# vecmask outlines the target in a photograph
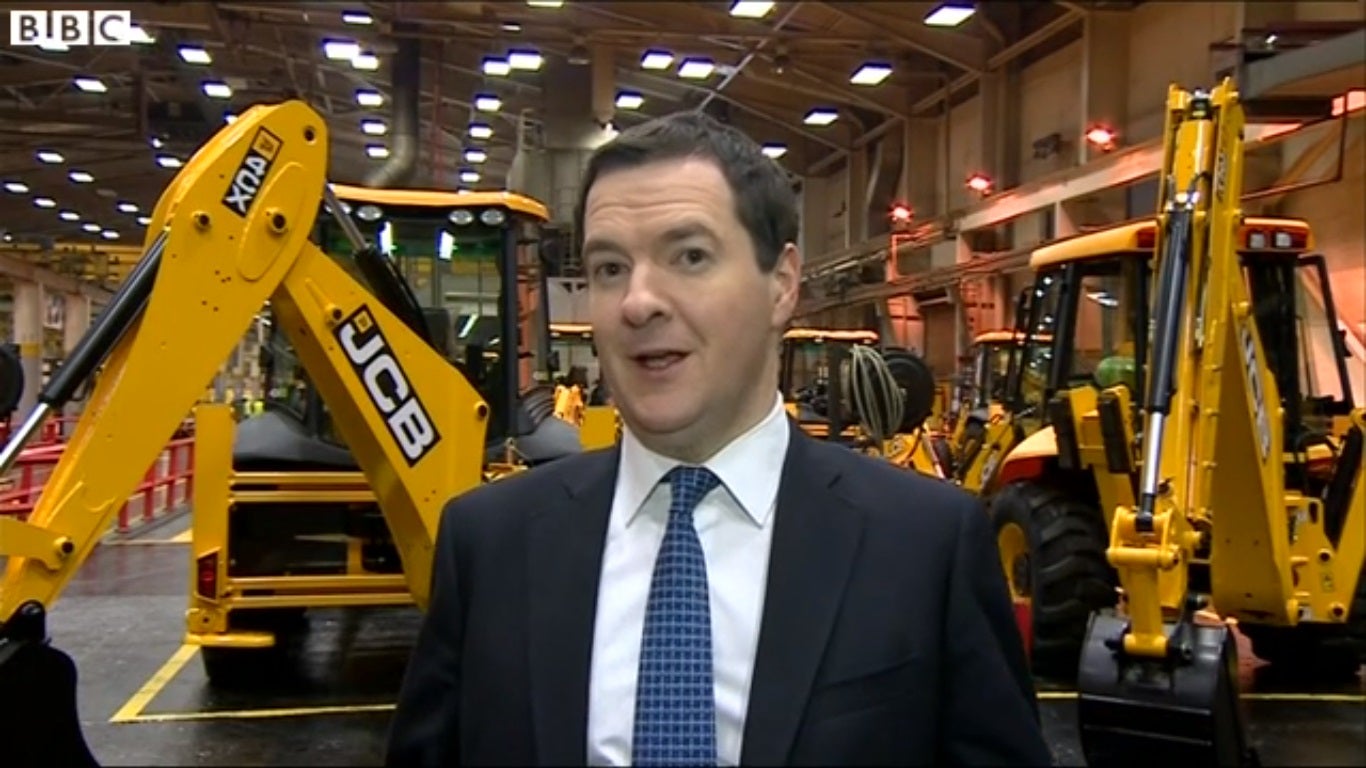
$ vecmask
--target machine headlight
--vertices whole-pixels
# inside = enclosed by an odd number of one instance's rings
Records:
[[[448,219],[454,224],[458,226],[466,226],[473,222],[474,218],[474,214],[470,211],[466,209],[458,209],[453,211],[448,215]]]
[[[1255,250],[1260,249],[1265,249],[1267,245],[1266,234],[1260,231],[1254,231],[1249,234],[1249,239],[1248,244],[1250,248]]]
[[[1287,249],[1292,247],[1291,236],[1289,232],[1281,231],[1276,231],[1274,234],[1274,247],[1276,248]]]
[[[480,219],[486,226],[499,226],[503,224],[506,219],[504,211],[500,209],[486,209],[480,215]]]
[[[378,220],[383,216],[383,212],[379,207],[372,204],[367,204],[359,207],[356,213],[357,217],[366,222],[373,222]]]

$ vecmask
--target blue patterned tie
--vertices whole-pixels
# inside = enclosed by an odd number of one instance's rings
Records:
[[[637,684],[632,764],[636,766],[715,766],[717,759],[715,709],[709,593],[704,553],[693,522],[693,509],[720,481],[710,470],[700,467],[677,467],[666,477],[671,487],[671,504],[666,530],[655,564],[646,611]]]

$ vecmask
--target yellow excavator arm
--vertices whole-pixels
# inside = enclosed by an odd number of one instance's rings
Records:
[[[0,669],[12,657],[33,657],[46,642],[43,617],[107,530],[122,503],[129,497],[267,302],[333,415],[336,427],[371,485],[400,550],[405,575],[418,605],[426,606],[433,548],[440,510],[450,498],[481,483],[488,405],[455,367],[337,263],[309,241],[323,200],[360,249],[361,237],[327,187],[328,132],[324,119],[301,101],[253,108],[205,144],[170,183],[152,214],[145,255],[39,398],[39,405],[0,456],[6,470],[48,414],[59,409],[85,379],[95,374],[95,384],[68,444],[27,521],[0,517],[0,554],[9,557],[0,592]],[[0,699],[17,702],[33,692],[11,693],[0,673]]]

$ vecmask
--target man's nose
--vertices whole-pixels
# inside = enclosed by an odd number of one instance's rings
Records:
[[[640,264],[632,271],[622,303],[623,316],[627,324],[634,326],[643,326],[660,316],[668,316],[668,286],[666,282],[666,276],[649,264]]]

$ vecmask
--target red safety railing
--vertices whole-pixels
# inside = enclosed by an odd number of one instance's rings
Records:
[[[143,480],[119,510],[114,529],[126,534],[137,525],[148,523],[190,502],[193,490],[194,436],[180,436],[184,429],[167,446],[145,474]],[[47,479],[58,462],[66,446],[64,442],[31,445],[21,452],[8,476],[3,478],[0,493],[0,515],[11,515],[25,520],[36,505]]]
[[[38,434],[34,436],[26,447],[32,448],[55,445],[64,443],[80,416],[64,416],[51,417],[43,423]],[[0,445],[8,442],[14,430],[18,428],[17,420],[12,417],[0,422]]]

